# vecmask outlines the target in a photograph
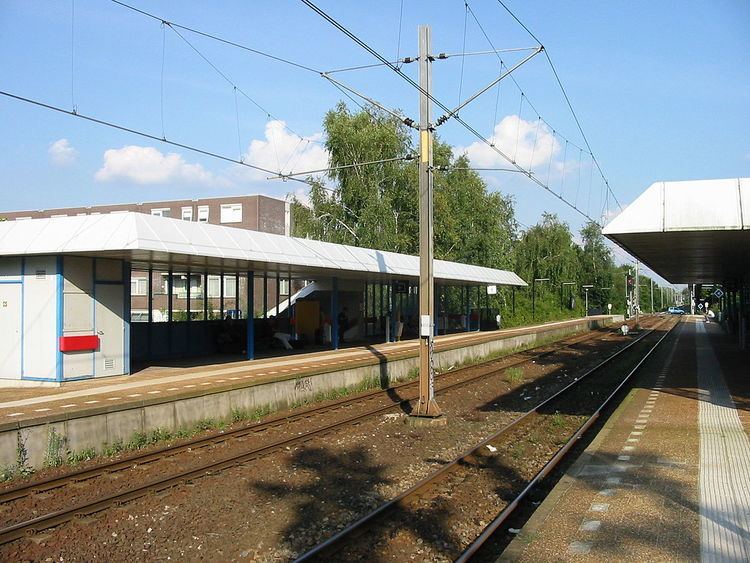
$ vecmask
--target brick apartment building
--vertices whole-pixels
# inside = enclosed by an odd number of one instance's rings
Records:
[[[16,220],[125,212],[137,212],[180,219],[228,226],[290,236],[290,213],[289,204],[282,200],[261,195],[242,195],[180,200],[171,200],[136,203],[115,204],[35,210],[31,211],[16,211],[0,212],[0,219]]]
[[[0,212],[0,219],[8,221],[71,216],[129,212],[134,212],[290,236],[291,216],[289,202],[262,195],[238,195],[207,198],[157,201],[138,203],[115,204],[22,211]],[[187,315],[197,320],[247,315],[247,304],[237,299],[244,294],[245,277],[212,274],[201,272],[174,272],[153,270],[151,274],[151,321],[158,322],[186,320]],[[149,317],[149,272],[134,269],[131,273],[131,322],[147,322]],[[267,284],[265,302],[269,310],[276,306],[277,300],[283,300],[289,295],[290,281],[284,279],[274,280]],[[263,295],[262,281],[256,280],[256,295]],[[169,307],[169,287],[170,273],[172,285],[172,303]]]

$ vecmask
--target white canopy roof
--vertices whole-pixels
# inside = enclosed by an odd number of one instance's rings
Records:
[[[723,282],[738,278],[750,271],[750,178],[727,179],[654,183],[619,215],[603,228],[603,234],[637,257],[655,271],[670,281],[676,283]]]
[[[0,256],[50,255],[67,254],[126,259],[133,263],[134,268],[160,267],[164,268],[234,272],[247,271],[280,273],[286,276],[307,279],[336,276],[344,278],[368,279],[372,281],[394,278],[414,278],[419,276],[419,258],[414,256],[284,236],[248,230],[134,213],[109,214],[0,222]],[[513,272],[451,262],[434,260],[434,276],[436,280],[458,284],[484,284],[526,286],[525,282]]]

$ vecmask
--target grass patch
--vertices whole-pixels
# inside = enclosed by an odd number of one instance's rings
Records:
[[[506,378],[509,383],[513,385],[517,385],[521,383],[524,379],[523,369],[520,367],[511,367],[505,370]]]

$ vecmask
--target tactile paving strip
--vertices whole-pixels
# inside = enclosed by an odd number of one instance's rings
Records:
[[[696,355],[699,387],[702,391],[699,412],[700,442],[700,494],[701,558],[703,562],[726,561],[750,561],[750,441],[742,426],[733,401],[726,385],[715,354],[706,336],[706,328],[698,322],[696,338]]]

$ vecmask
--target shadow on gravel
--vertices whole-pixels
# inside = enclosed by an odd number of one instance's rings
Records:
[[[395,402],[399,402],[401,411],[409,415],[412,409],[410,403],[400,403],[404,399],[402,398],[396,390],[391,387],[392,383],[388,375],[388,359],[384,354],[373,346],[369,345],[366,347],[371,354],[379,359],[379,380],[381,389],[385,389],[389,397]]]
[[[277,548],[286,549],[297,557],[336,534],[387,501],[377,490],[379,486],[392,484],[391,480],[383,476],[382,468],[373,464],[366,450],[358,446],[346,452],[333,452],[325,448],[310,448],[296,452],[290,462],[291,470],[306,484],[292,485],[285,483],[256,483],[254,487],[262,497],[283,499],[296,505],[294,517],[285,530]],[[451,539],[447,502],[440,497],[427,507],[396,507],[386,515],[387,520],[399,522],[400,529],[407,531],[410,543],[415,540],[441,552],[459,553],[458,542]],[[347,548],[332,560],[358,560],[379,561],[370,548],[391,537],[387,527],[379,525],[366,531],[367,551],[359,552],[356,547],[351,551]]]

